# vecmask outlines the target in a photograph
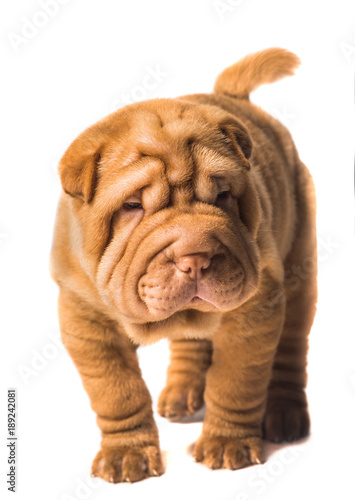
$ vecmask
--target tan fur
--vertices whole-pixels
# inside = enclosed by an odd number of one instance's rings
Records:
[[[101,449],[93,463],[92,473],[112,482],[135,481],[163,473],[157,429],[153,419],[150,395],[142,379],[135,346],[167,337],[171,340],[171,359],[166,386],[159,399],[158,412],[169,419],[190,415],[206,403],[203,432],[195,447],[194,458],[210,467],[236,469],[262,460],[261,437],[276,441],[292,441],[309,433],[309,419],[305,392],[307,339],[315,314],[316,282],[315,204],[312,180],[305,166],[301,163],[289,132],[279,122],[248,101],[249,93],[259,85],[292,73],[299,59],[283,49],[269,49],[243,59],[223,72],[217,80],[214,94],[155,100],[128,106],[105,118],[81,134],[65,152],[59,168],[63,190],[58,211],[52,255],[52,275],[60,287],[59,316],[63,341],[78,369],[103,435]]]
[[[283,49],[274,48],[247,56],[233,65],[225,69],[217,79],[214,88],[215,93],[229,95],[235,97],[248,99],[250,93],[262,84],[274,82],[286,76],[291,76],[294,70],[300,63],[299,58],[294,54]]]

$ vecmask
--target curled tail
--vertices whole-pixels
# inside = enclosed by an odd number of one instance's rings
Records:
[[[244,99],[248,99],[251,92],[262,84],[276,81],[286,76],[294,75],[294,70],[299,66],[300,62],[299,58],[294,54],[284,49],[278,48],[270,48],[247,56],[242,59],[233,65],[225,69],[218,77],[215,84],[214,92],[218,94],[226,94],[233,97]]]

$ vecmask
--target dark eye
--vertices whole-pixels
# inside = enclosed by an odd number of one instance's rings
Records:
[[[217,198],[217,202],[220,201],[227,201],[229,199],[230,195],[230,191],[226,190],[227,191],[223,191],[219,193],[218,192]]]
[[[123,207],[130,210],[141,209],[143,208],[141,203],[137,202],[126,202],[128,203],[124,203]]]

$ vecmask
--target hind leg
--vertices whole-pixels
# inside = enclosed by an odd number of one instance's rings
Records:
[[[178,419],[185,416],[189,416],[203,406],[203,397],[205,386],[206,373],[211,363],[212,347],[211,342],[206,340],[193,340],[183,339],[170,341],[171,361],[168,370],[167,382],[165,387],[160,395],[158,405],[158,412],[161,416],[173,419]]]
[[[310,421],[305,390],[307,379],[306,367],[307,363],[308,337],[313,321],[316,309],[317,289],[316,281],[317,269],[316,239],[315,232],[315,212],[313,200],[313,186],[307,171],[302,171],[301,176],[301,194],[299,202],[299,226],[295,243],[285,263],[285,278],[284,287],[286,295],[286,315],[283,330],[274,360],[272,376],[268,391],[268,397],[266,411],[264,419],[264,438],[274,442],[293,441],[309,435]]]
[[[305,390],[307,379],[306,367],[307,359],[308,341],[307,337],[312,324],[314,313],[314,299],[305,285],[301,285],[299,294],[287,303],[287,314],[283,332],[274,361],[272,377],[269,387],[266,413],[264,419],[264,437],[272,442],[293,441],[304,437],[309,434],[310,422],[307,401]]]

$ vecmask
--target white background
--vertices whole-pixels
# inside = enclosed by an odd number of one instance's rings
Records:
[[[355,10],[353,1],[202,0],[156,1],[60,0],[49,18],[40,0],[21,0],[1,3],[1,140],[0,233],[1,293],[0,490],[0,497],[43,500],[165,498],[245,499],[354,498],[354,426],[355,418],[353,178],[355,23]],[[274,45],[294,51],[304,63],[295,76],[256,91],[251,99],[289,126],[303,160],[309,167],[317,187],[319,250],[319,307],[310,340],[309,371],[309,398],[313,425],[311,438],[295,446],[266,446],[267,464],[238,471],[211,471],[191,459],[191,446],[200,434],[202,423],[172,424],[157,417],[167,470],[166,475],[134,484],[113,485],[89,480],[90,464],[98,449],[100,437],[88,399],[68,354],[59,347],[56,308],[57,289],[48,276],[48,264],[55,211],[60,188],[55,165],[71,141],[85,128],[130,99],[174,96],[196,92],[210,92],[218,72],[247,54]],[[6,492],[7,453],[6,448],[6,388],[18,388],[18,482],[16,495]],[[142,366],[155,403],[164,383],[168,355],[165,342],[141,350]],[[157,68],[163,74],[152,90],[142,87],[146,75]]]

